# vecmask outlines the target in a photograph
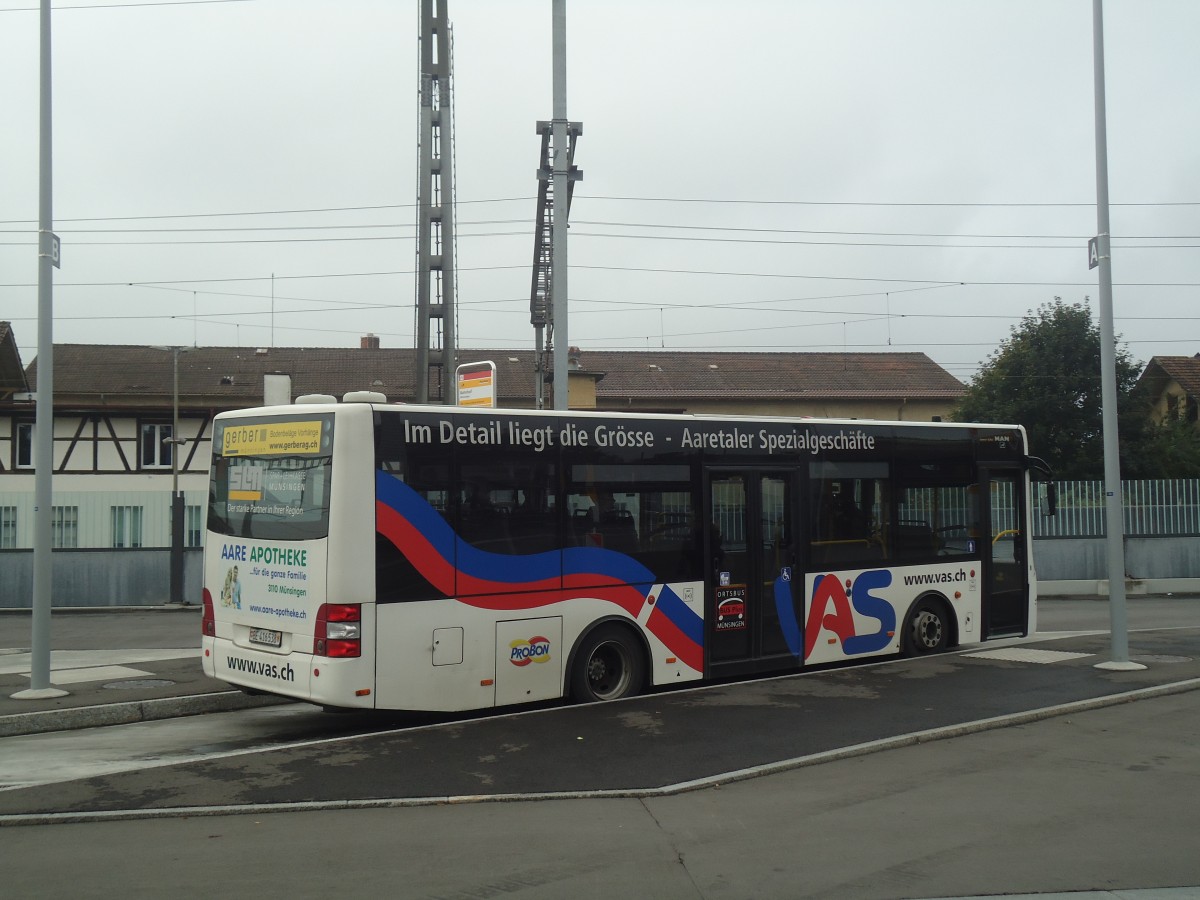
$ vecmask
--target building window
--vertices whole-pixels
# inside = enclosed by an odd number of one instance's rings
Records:
[[[79,547],[78,533],[79,508],[75,506],[54,506],[51,513],[52,527],[52,546],[56,549],[72,549]]]
[[[202,528],[201,505],[187,505],[186,509],[185,522],[185,547],[202,547]]]
[[[18,422],[15,427],[16,433],[15,468],[34,468],[34,424],[30,422]]]
[[[17,511],[15,506],[1,506],[0,511],[0,549],[16,549]]]
[[[168,423],[147,423],[141,425],[140,434],[140,468],[170,468],[172,463],[174,444],[172,440],[173,434],[173,426]]]
[[[142,546],[142,506],[112,506],[111,511],[112,539],[111,546],[115,548],[138,548]]]

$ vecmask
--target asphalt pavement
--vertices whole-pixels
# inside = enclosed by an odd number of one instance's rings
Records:
[[[475,808],[478,822],[491,817],[492,801],[534,802],[549,812],[571,803],[638,800],[626,817],[631,828],[652,802],[681,816],[685,833],[695,832],[705,810],[737,788],[750,808],[787,819],[778,797],[804,773],[936,745],[939,769],[954,778],[999,776],[1001,766],[1015,766],[1013,779],[1038,778],[1037,798],[1025,797],[1014,780],[1014,824],[1022,804],[1055,809],[1054,821],[1087,834],[1116,809],[1129,810],[1145,858],[1158,867],[1134,870],[1133,882],[1091,896],[1150,900],[1200,897],[1200,867],[1193,837],[1200,832],[1200,813],[1192,800],[1200,769],[1195,749],[1200,721],[1200,627],[1186,626],[1132,631],[1129,657],[1146,668],[1129,671],[1098,669],[1111,650],[1107,633],[1083,633],[971,646],[945,655],[658,693],[610,704],[539,708],[424,727],[375,731],[335,741],[306,742],[230,758],[175,765],[168,783],[160,771],[137,771],[0,792],[0,826],[275,812],[301,815],[339,810]],[[202,713],[262,703],[203,676],[198,660],[198,610],[167,609],[64,615],[56,621],[52,678],[71,692],[61,697],[21,701],[11,696],[28,685],[28,616],[0,615],[0,736]],[[1097,766],[1081,739],[1110,746],[1115,781],[1096,787]],[[847,803],[845,789],[809,782],[804,802]],[[898,887],[893,895],[876,884],[861,896],[919,896]],[[1006,815],[1004,787],[987,815]],[[1153,815],[1139,807],[1152,798]],[[736,853],[725,864],[738,870]],[[1068,879],[1075,887],[1101,887]]]

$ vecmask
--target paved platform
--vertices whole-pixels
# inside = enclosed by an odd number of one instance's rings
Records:
[[[199,611],[197,607],[164,607],[55,612],[52,623],[51,682],[69,692],[63,696],[40,699],[15,699],[13,695],[30,687],[31,655],[30,613],[6,612],[0,619],[0,737],[33,733],[113,725],[244,708],[282,701],[249,696],[203,674],[199,657]]]
[[[44,823],[66,842],[82,842],[103,859],[122,859],[131,843],[199,879],[210,878],[213,841],[225,834],[242,853],[226,880],[235,891],[249,862],[326,859],[331,821],[347,847],[374,847],[390,865],[357,874],[385,890],[401,872],[413,896],[585,896],[898,898],[996,895],[1164,900],[1200,899],[1200,863],[1194,849],[1200,819],[1190,787],[1200,775],[1195,751],[1200,735],[1200,632],[1191,614],[1176,618],[1192,625],[1130,632],[1130,655],[1147,669],[1113,672],[1093,667],[1108,658],[1109,636],[1093,633],[974,647],[946,655],[655,694],[605,706],[552,706],[434,724],[412,716],[363,717],[361,734],[162,767],[0,792],[0,824],[15,862],[8,874],[12,882],[69,894],[75,874],[46,863]],[[0,726],[36,730],[175,715],[255,701],[201,675],[192,639],[199,623],[194,611],[65,616],[56,623],[53,665],[72,693],[53,700],[13,701],[9,694],[27,684],[27,619],[0,615],[0,695]],[[314,886],[330,873],[320,866],[305,876]]]
[[[174,766],[177,778],[165,786],[158,771],[133,772],[7,791],[0,795],[0,815],[70,813],[88,815],[121,811],[234,810],[261,804],[300,808],[396,805],[511,798],[655,796],[745,779],[815,763],[1022,723],[1151,696],[1188,692],[1200,687],[1200,628],[1142,631],[1131,636],[1131,657],[1148,665],[1139,671],[1105,671],[1094,666],[1107,659],[1108,636],[1095,634],[1003,646],[981,645],[956,653],[660,693],[610,704],[553,707],[412,728],[419,720],[393,715],[395,729]],[[286,780],[263,775],[281,771],[291,773]]]

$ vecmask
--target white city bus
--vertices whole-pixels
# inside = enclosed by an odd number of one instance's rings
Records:
[[[569,696],[584,701],[614,699],[654,687],[944,648],[1035,631],[1036,590],[1030,541],[1030,459],[1020,426],[467,409],[388,404],[376,393],[220,414],[215,422],[203,590],[203,662],[205,673],[249,691],[283,695],[329,707],[462,711]]]

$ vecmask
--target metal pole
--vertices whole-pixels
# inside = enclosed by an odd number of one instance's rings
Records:
[[[172,347],[173,357],[173,419],[171,439],[172,486],[171,501],[172,514],[171,519],[170,594],[170,603],[179,604],[184,603],[183,590],[183,546],[184,524],[184,502],[178,488],[178,455],[183,442],[179,436],[179,365],[180,347]]]
[[[179,363],[180,347],[173,347],[173,401],[172,444],[172,495],[178,495],[178,465],[176,449],[178,445],[179,431]]]
[[[1107,563],[1108,571],[1112,661],[1099,664],[1099,668],[1125,670],[1146,668],[1129,660],[1126,609],[1123,522],[1118,432],[1114,325],[1113,314],[1107,156],[1102,0],[1093,0],[1096,157],[1099,275],[1103,447],[1104,459]]]
[[[553,157],[552,171],[553,201],[551,291],[553,307],[554,338],[553,409],[568,410],[568,340],[567,305],[568,280],[567,273],[567,208],[569,176],[566,97],[566,0],[553,0],[553,116],[552,123]]]
[[[30,688],[12,695],[18,699],[38,699],[64,695],[68,692],[50,686],[50,642],[52,591],[52,474],[54,457],[53,376],[53,266],[56,261],[52,219],[51,0],[40,0],[40,102],[38,322],[37,385],[35,425],[35,507]]]

